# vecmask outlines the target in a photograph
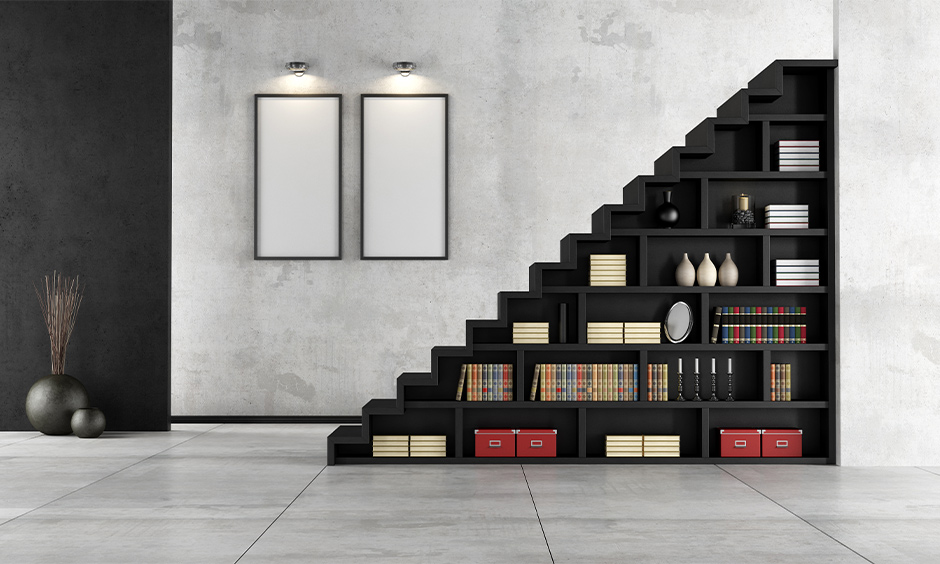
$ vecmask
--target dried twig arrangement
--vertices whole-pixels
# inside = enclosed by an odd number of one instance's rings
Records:
[[[72,278],[62,276],[54,272],[50,281],[49,275],[45,276],[44,295],[40,293],[39,288],[34,285],[50,339],[51,351],[51,362],[52,374],[64,374],[67,346],[75,324],[76,316],[82,300],[83,289],[79,288],[78,277]]]

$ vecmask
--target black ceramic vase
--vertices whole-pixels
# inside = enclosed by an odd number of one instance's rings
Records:
[[[656,209],[656,216],[657,220],[661,226],[668,228],[674,227],[679,222],[679,209],[671,201],[671,191],[668,190],[663,193],[664,202]]]
[[[65,374],[51,374],[40,379],[30,388],[26,400],[26,413],[31,424],[39,431],[48,435],[67,435],[72,433],[71,423],[72,415],[76,410],[88,407],[89,400],[85,387],[75,378]]]
[[[77,437],[84,438],[97,438],[105,431],[106,419],[102,411],[97,408],[91,407],[89,408],[82,408],[75,411],[71,418],[71,429]]]

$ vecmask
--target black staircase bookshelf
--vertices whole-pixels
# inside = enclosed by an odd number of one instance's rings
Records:
[[[685,147],[673,147],[655,162],[654,175],[637,177],[624,188],[624,204],[604,205],[592,215],[592,233],[567,235],[561,242],[561,262],[532,264],[528,292],[500,292],[497,319],[467,321],[467,345],[434,347],[431,373],[405,373],[398,378],[396,399],[373,399],[362,408],[362,425],[341,426],[328,438],[328,463],[488,464],[511,463],[711,463],[836,464],[838,448],[837,352],[838,294],[835,61],[825,60],[775,61],[687,135]],[[529,401],[529,393],[537,363],[635,363],[640,365],[640,402]],[[806,306],[807,344],[710,344],[712,313],[716,306]],[[683,343],[603,345],[586,343],[588,321],[662,321],[671,305],[684,300],[693,309],[693,331]],[[802,458],[720,458],[719,433],[720,428],[802,428]],[[557,428],[557,458],[475,458],[473,430],[494,428]],[[713,357],[734,362],[735,402],[677,401],[675,367],[680,356],[690,368],[695,357],[701,358],[703,390],[710,390],[707,362]],[[454,401],[462,364],[496,363],[513,365],[513,401]],[[674,271],[686,252],[696,266],[707,251],[717,267],[729,252],[741,273],[737,287],[677,287]],[[606,458],[605,435],[671,434],[681,436],[679,458]],[[446,435],[448,456],[441,458],[372,458],[372,435]],[[774,158],[775,143],[783,138],[820,140],[820,172],[779,172]],[[777,258],[807,258],[820,260],[819,287],[775,287],[772,266]],[[589,286],[590,254],[621,254],[627,257],[627,286],[618,287]],[[764,204],[809,203],[809,229],[763,229]],[[669,401],[647,402],[645,366],[649,363],[670,364]],[[755,198],[756,229],[729,229],[731,195],[744,192]],[[771,364],[788,362],[795,368],[791,401],[770,401]],[[512,322],[549,322],[550,344],[512,344]],[[654,213],[666,189],[680,210],[680,222],[670,230],[657,225]],[[685,368],[685,397],[691,398],[691,369]],[[560,305],[565,304],[567,325],[560,329]],[[720,373],[719,391],[726,390],[725,375]]]

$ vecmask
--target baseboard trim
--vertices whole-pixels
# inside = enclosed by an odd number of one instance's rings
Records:
[[[227,423],[248,424],[294,424],[301,423],[324,424],[361,424],[362,420],[361,416],[251,416],[224,415],[173,415],[170,423],[189,424],[206,424],[210,423],[223,424]]]

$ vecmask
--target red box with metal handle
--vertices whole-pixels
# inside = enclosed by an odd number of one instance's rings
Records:
[[[720,451],[721,457],[761,457],[761,431],[757,429],[720,429]]]
[[[475,457],[514,457],[516,454],[516,430],[510,429],[477,429],[474,431],[475,437]]]
[[[764,457],[802,457],[802,430],[798,429],[766,429],[762,430],[761,441],[761,455]]]
[[[517,431],[517,439],[516,455],[519,457],[556,457],[557,443],[556,439],[557,435],[557,430],[553,429],[521,429]]]

